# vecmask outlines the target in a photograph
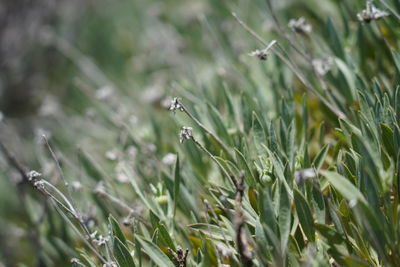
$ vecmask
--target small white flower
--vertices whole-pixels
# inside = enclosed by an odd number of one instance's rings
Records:
[[[271,47],[277,42],[274,40],[269,43],[269,44],[266,48],[262,50],[258,50],[258,49],[249,53],[249,56],[257,57],[258,59],[263,60],[267,60]]]
[[[26,176],[27,176],[29,181],[31,181],[36,178],[41,176],[42,174],[34,170],[29,171],[27,174],[26,172]]]
[[[83,265],[78,258],[72,258],[70,261],[70,263],[74,266],[81,265],[82,266]]]
[[[121,183],[129,183],[130,180],[128,176],[125,171],[125,163],[123,162],[118,162],[118,163],[115,169],[116,173],[116,180]]]
[[[97,230],[95,231],[92,233],[91,233],[89,237],[91,238],[89,239],[95,239],[97,234]]]
[[[82,187],[82,184],[78,181],[74,181],[72,182],[71,183],[71,187],[72,191],[77,192],[81,191]]]
[[[368,23],[374,20],[377,20],[386,16],[390,16],[388,15],[390,14],[385,11],[379,9],[374,6],[371,1],[367,1],[366,4],[366,9],[363,10],[357,14],[359,21],[363,22]]]
[[[330,71],[333,65],[333,60],[331,57],[327,57],[325,58],[317,59],[313,59],[312,61],[312,65],[315,71],[319,76],[323,76],[328,72]]]
[[[171,165],[175,163],[177,157],[176,154],[170,153],[167,154],[162,158],[162,162],[167,165]]]
[[[250,52],[249,55],[252,56],[259,58],[261,60],[266,60],[268,57],[268,53],[264,50],[258,50],[257,48],[257,50]]]
[[[95,94],[96,99],[100,100],[104,100],[110,97],[113,93],[113,88],[110,86],[105,86],[98,89],[97,90]]]
[[[109,150],[111,151],[107,151],[105,154],[105,156],[108,160],[113,161],[117,160],[118,156],[116,150]]]
[[[349,207],[352,208],[354,208],[357,204],[357,200],[356,199],[352,199],[349,203]]]
[[[183,111],[184,111],[182,104],[180,102],[181,99],[177,97],[176,98],[175,96],[171,102],[169,109],[171,111],[175,112],[176,110]]]
[[[312,31],[312,26],[306,21],[304,17],[300,17],[299,19],[291,19],[288,24],[288,27],[292,29],[295,32],[299,34],[310,34]]]
[[[183,126],[181,130],[179,135],[180,137],[180,143],[182,143],[186,140],[191,139],[193,137],[192,134],[192,129],[193,131],[192,127],[187,127]]]
[[[106,244],[109,240],[110,239],[109,236],[103,237],[105,236],[99,235],[96,239],[92,240],[94,241],[92,242],[98,246],[102,246]]]
[[[295,172],[295,179],[297,184],[299,184],[307,180],[313,179],[313,178],[317,177],[317,174],[314,169],[310,168],[301,170]]]

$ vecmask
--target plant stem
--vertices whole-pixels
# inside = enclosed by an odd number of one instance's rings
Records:
[[[234,176],[228,173],[228,172],[222,165],[215,157],[212,153],[207,150],[199,141],[192,136],[191,139],[194,143],[210,157],[219,167],[222,171],[228,178],[232,183],[235,187],[237,184],[237,182]]]
[[[112,202],[118,205],[129,212],[132,215],[138,220],[143,223],[147,225],[148,225],[144,218],[139,215],[138,212],[137,212],[124,202],[121,200],[111,195],[102,189],[97,189],[99,190],[95,190],[94,193],[107,198],[108,199]]]
[[[222,148],[227,152],[229,156],[233,159],[234,157],[231,151],[225,143],[217,136],[210,131],[197,119],[192,115],[184,105],[180,102],[180,104],[182,108],[181,110],[185,113],[203,130],[208,134],[213,137]]]

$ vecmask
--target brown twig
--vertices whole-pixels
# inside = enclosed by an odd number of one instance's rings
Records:
[[[173,255],[174,258],[178,264],[179,267],[185,267],[187,266],[186,261],[188,255],[189,249],[186,249],[184,253],[181,247],[177,247],[177,252],[174,251],[170,248],[168,248],[169,253]]]
[[[242,202],[244,194],[244,173],[242,172],[239,178],[239,180],[236,184],[236,211],[234,219],[235,228],[236,232],[236,240],[237,248],[241,258],[242,262],[242,266],[251,267],[253,266],[253,256],[250,250],[245,231],[245,220],[244,215],[242,209]]]

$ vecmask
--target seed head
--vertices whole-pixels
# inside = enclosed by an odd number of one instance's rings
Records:
[[[186,140],[188,140],[192,138],[193,137],[192,134],[192,129],[193,131],[192,127],[189,127],[183,126],[181,129],[179,136],[180,138],[180,143],[182,143]]]
[[[36,178],[41,176],[41,173],[38,172],[34,170],[29,171],[27,174],[26,172],[26,176],[27,176],[29,181],[31,181]]]
[[[269,53],[270,55],[270,51],[271,47],[277,42],[274,40],[270,42],[266,48],[262,50],[258,50],[258,49],[249,53],[249,56],[257,57],[258,59],[263,60],[267,60]]]
[[[183,111],[184,111],[183,107],[180,101],[181,101],[181,99],[177,97],[174,97],[172,101],[171,102],[169,109],[169,110],[174,112],[174,114],[176,110]]]
[[[312,31],[312,26],[306,21],[304,17],[300,17],[299,19],[291,19],[288,24],[288,27],[298,34],[310,34]]]
[[[330,71],[333,65],[333,59],[330,57],[325,57],[327,58],[316,59],[312,60],[312,65],[315,71],[319,76],[323,76],[328,72]]]
[[[371,1],[367,1],[366,4],[366,9],[363,10],[357,14],[358,19],[362,22],[369,23],[374,20],[377,20],[390,15],[387,12],[379,9],[374,6]]]

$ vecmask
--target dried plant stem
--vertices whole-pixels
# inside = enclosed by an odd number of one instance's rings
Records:
[[[109,265],[107,262],[94,247],[91,243],[92,242],[88,242],[87,238],[82,237],[81,233],[77,228],[75,225],[69,218],[59,207],[56,202],[53,202],[54,205],[56,210],[71,227],[76,234],[80,236],[89,249],[98,257],[103,264],[106,264],[106,266],[110,266]],[[90,241],[92,241],[91,238]]]
[[[181,102],[178,103],[180,103],[182,112],[183,112],[188,115],[188,117],[194,121],[198,126],[208,134],[213,137],[222,148],[228,153],[231,158],[234,158],[234,156],[231,151],[228,147],[221,139],[206,128],[199,120],[195,118]]]
[[[400,16],[399,13],[397,13],[395,9],[388,4],[385,0],[380,0],[380,1],[394,16],[399,20],[400,20]]]
[[[299,48],[297,46],[292,40],[288,34],[283,30],[273,9],[272,4],[270,0],[266,0],[267,5],[271,14],[272,18],[280,36],[288,41],[291,47],[300,55],[311,65],[312,59]]]
[[[186,261],[189,251],[187,248],[184,253],[182,249],[183,248],[178,247],[177,250],[177,252],[175,252],[170,248],[168,248],[169,253],[172,255],[178,264],[179,267],[185,267],[187,266]]]
[[[290,60],[286,59],[278,50],[271,46],[271,50],[277,55],[279,59],[283,61],[293,72],[304,85],[308,89],[336,115],[341,118],[346,118],[346,115],[343,113],[336,107],[323,97],[307,80],[300,71],[296,68],[295,64],[291,63]],[[240,19],[239,19],[234,12],[233,15],[240,25],[254,37],[264,45],[268,46],[269,43],[266,41]],[[280,45],[278,41],[277,44],[278,48],[285,53],[287,52],[283,49]]]
[[[106,198],[112,202],[116,204],[122,208],[129,212],[129,214],[133,216],[133,217],[146,225],[148,225],[148,222],[137,212],[127,204],[120,199],[117,198],[111,195],[102,189],[96,189],[94,192],[94,193]]]
[[[236,245],[242,261],[242,265],[248,267],[253,267],[253,261],[252,263],[253,256],[249,248],[249,247],[245,231],[245,220],[242,208],[242,202],[244,194],[244,174],[242,173],[236,186],[236,210],[234,219],[234,223],[236,234]]]
[[[61,167],[60,161],[58,159],[49,143],[49,142],[46,136],[44,135],[42,135],[42,137],[45,142],[45,144],[51,155],[55,163],[56,163],[57,169],[62,180],[67,190],[70,201],[72,201],[71,192],[69,185],[64,175],[63,171]]]
[[[212,153],[207,150],[199,141],[192,136],[191,135],[191,140],[202,150],[218,165],[221,170],[228,178],[232,183],[235,187],[237,183],[237,182],[234,176],[228,173],[228,172],[222,165],[215,157]]]
[[[27,170],[16,158],[6,147],[1,141],[0,143],[0,147],[4,154],[10,166],[16,169],[20,174],[23,179],[23,181],[30,184],[39,191],[46,197],[50,199],[55,204],[57,210],[61,212],[61,208],[67,212],[71,217],[75,219],[85,233],[86,237],[82,235],[80,231],[77,230],[77,232],[82,238],[91,250],[96,251],[96,255],[105,265],[107,262],[93,246],[91,245],[92,239],[90,236],[90,232],[85,224],[78,214],[76,210],[67,198],[54,186],[50,183],[42,179],[39,180],[35,178],[28,177]],[[66,204],[62,202],[50,192],[48,191],[46,187],[50,188],[52,190],[63,199]],[[66,218],[64,213],[62,213],[64,219]],[[91,241],[90,243],[85,239],[89,239]],[[72,226],[74,224],[71,222]],[[69,218],[68,220],[70,222]]]

